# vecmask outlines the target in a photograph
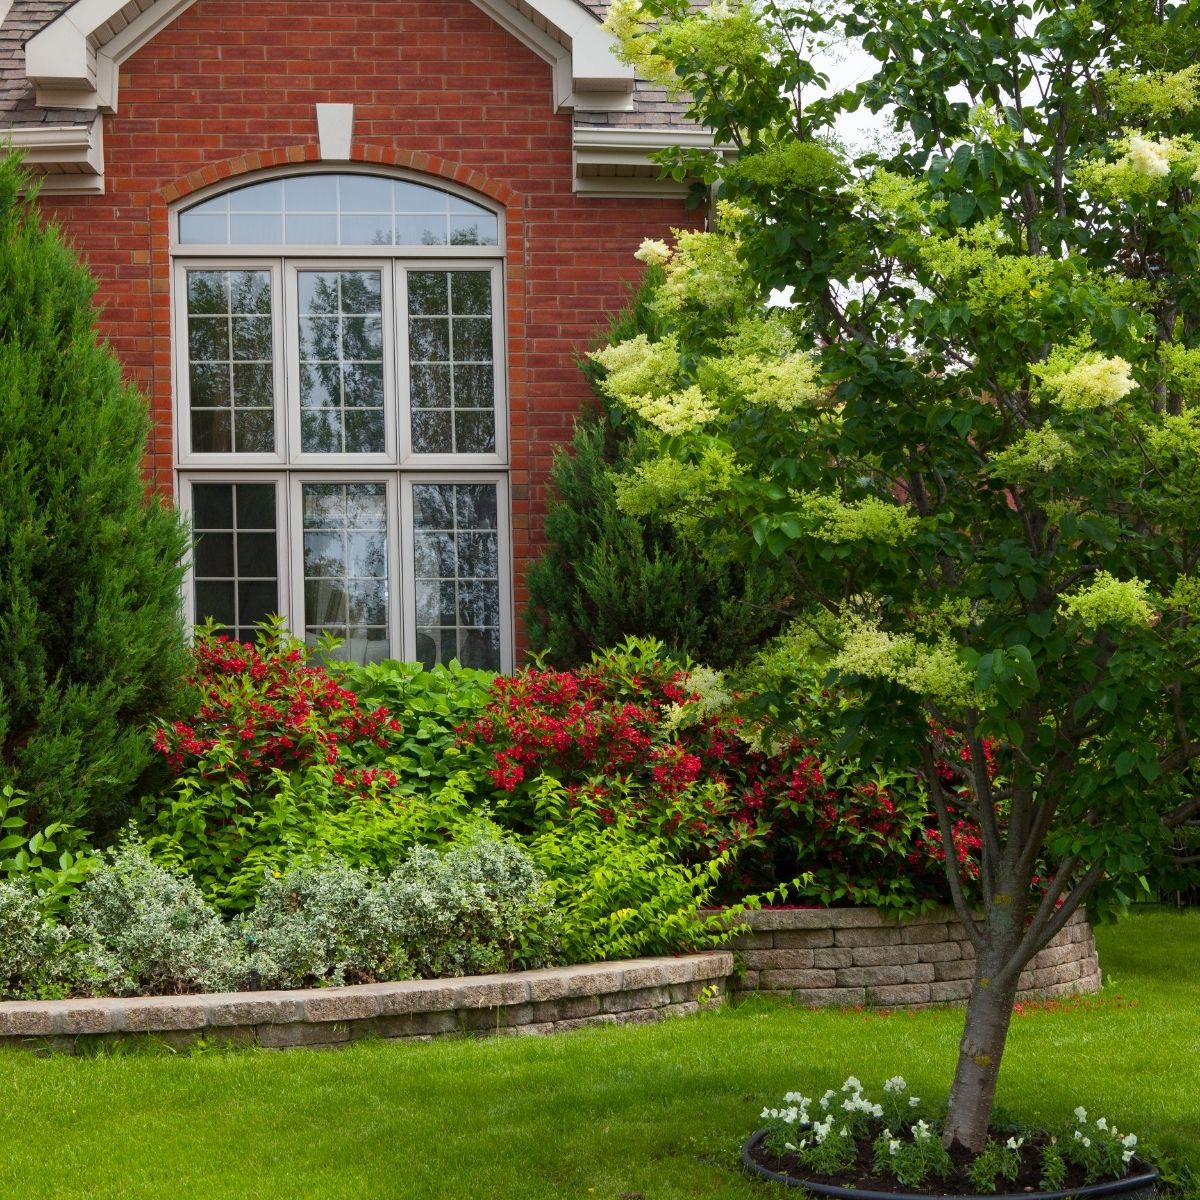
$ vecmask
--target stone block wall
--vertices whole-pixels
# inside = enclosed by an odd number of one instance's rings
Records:
[[[902,921],[881,915],[875,909],[775,909],[748,913],[743,922],[751,928],[728,943],[745,966],[745,973],[730,979],[731,993],[761,992],[792,997],[809,1006],[916,1006],[962,1002],[969,996],[975,963],[973,946],[951,910],[942,909]],[[1097,992],[1101,986],[1100,968],[1091,929],[1084,912],[1077,912],[1049,945],[1034,958],[1020,978],[1019,998],[1028,999]]]
[[[0,1002],[0,1044],[42,1051],[74,1053],[98,1043],[145,1038],[181,1048],[199,1041],[280,1048],[332,1046],[364,1038],[430,1038],[452,1034],[541,1034],[601,1024],[644,1023],[675,1015],[686,1015],[722,1001],[734,963],[733,955],[725,951],[679,957],[652,958],[455,979],[418,980],[339,987],[199,995]]]

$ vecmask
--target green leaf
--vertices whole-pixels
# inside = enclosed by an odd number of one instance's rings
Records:
[[[969,193],[958,193],[949,201],[949,210],[955,222],[959,225],[965,225],[975,212],[977,203],[975,196]]]

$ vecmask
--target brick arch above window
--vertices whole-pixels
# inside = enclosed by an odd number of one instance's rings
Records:
[[[441,179],[477,193],[505,207],[509,222],[520,216],[523,196],[506,183],[492,179],[478,170],[429,153],[357,143],[351,146],[349,162],[405,170],[431,177],[430,182]],[[319,144],[312,142],[253,152],[208,164],[164,185],[158,194],[161,203],[170,205],[214,185],[275,168],[322,163]]]

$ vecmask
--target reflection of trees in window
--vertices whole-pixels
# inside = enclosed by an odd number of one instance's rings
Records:
[[[385,449],[381,275],[377,272],[329,272],[303,271],[298,273],[302,426],[302,449],[306,452],[381,452]]]
[[[270,273],[265,271],[192,271],[187,273],[189,368],[192,449],[197,452],[270,452],[274,447],[274,389]]]

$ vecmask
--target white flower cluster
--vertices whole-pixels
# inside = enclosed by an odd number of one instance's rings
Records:
[[[779,1121],[785,1124],[792,1125],[805,1124],[809,1121],[807,1109],[803,1106],[793,1105],[785,1108],[764,1108],[760,1115],[762,1119]]]
[[[841,1091],[847,1094],[841,1103],[841,1108],[849,1114],[861,1113],[878,1118],[883,1117],[883,1109],[879,1104],[871,1102],[863,1093],[860,1081],[856,1077],[850,1076],[843,1085]]]
[[[1171,167],[1169,154],[1164,146],[1154,141],[1137,136],[1130,138],[1128,157],[1131,165],[1142,174],[1154,177],[1164,177],[1170,174]]]
[[[1115,1125],[1110,1125],[1105,1117],[1097,1118],[1089,1127],[1088,1112],[1082,1105],[1073,1110],[1078,1124],[1072,1135],[1074,1139],[1085,1151],[1093,1146],[1092,1133],[1103,1134],[1122,1147],[1121,1159],[1123,1163],[1128,1164],[1134,1156],[1138,1142],[1138,1136],[1132,1133],[1121,1135]]]
[[[647,265],[665,265],[670,259],[673,252],[664,240],[646,238],[641,244],[633,257]]]

